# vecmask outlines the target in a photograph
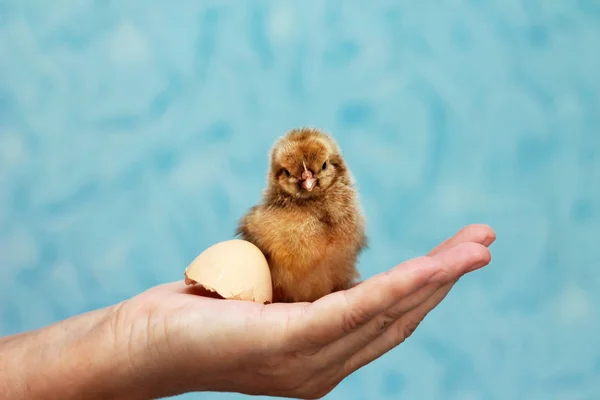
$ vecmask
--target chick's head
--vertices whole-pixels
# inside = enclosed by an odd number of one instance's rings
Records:
[[[276,142],[271,152],[271,160],[269,176],[269,183],[272,189],[278,189],[297,198],[309,198],[322,195],[342,177],[346,176],[346,167],[336,142],[328,135],[315,129],[304,128],[290,131]]]

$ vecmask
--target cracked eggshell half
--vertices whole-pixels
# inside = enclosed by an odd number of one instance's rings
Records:
[[[210,291],[215,292],[223,298],[250,301],[265,304],[272,303],[272,281],[268,264],[265,257],[258,247],[247,241],[235,239],[218,243],[210,247],[197,256],[187,268],[184,273],[186,285],[193,285],[197,284]]]

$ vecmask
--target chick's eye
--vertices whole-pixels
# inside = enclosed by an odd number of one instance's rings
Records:
[[[284,168],[283,170],[284,174],[288,177],[290,177],[290,172],[286,169]]]
[[[326,170],[327,166],[327,162],[324,162],[322,166],[322,170]]]

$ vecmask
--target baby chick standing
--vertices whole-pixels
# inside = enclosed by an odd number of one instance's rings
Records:
[[[261,203],[252,207],[240,221],[236,233],[240,238],[256,245],[264,254],[270,267],[273,286],[273,302],[312,302],[330,293],[348,288],[360,277],[356,265],[359,255],[367,246],[364,220],[350,172],[334,139],[317,129],[303,128],[291,130],[278,140],[271,150],[267,184]]]

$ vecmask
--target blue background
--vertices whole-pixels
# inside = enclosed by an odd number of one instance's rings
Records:
[[[266,2],[182,1],[0,0],[0,335],[33,329],[78,313],[117,302],[161,282],[178,280],[193,257],[215,242],[231,238],[238,218],[259,199],[265,181],[267,154],[273,141],[290,128],[308,125],[322,128],[335,135],[357,180],[369,224],[370,248],[361,259],[360,270],[366,278],[426,251],[467,223],[489,223],[497,232],[492,265],[463,279],[406,343],[350,377],[328,396],[332,399],[600,399],[600,1],[512,0]],[[184,398],[239,398],[231,394],[195,394]]]

